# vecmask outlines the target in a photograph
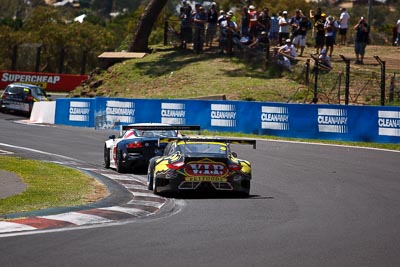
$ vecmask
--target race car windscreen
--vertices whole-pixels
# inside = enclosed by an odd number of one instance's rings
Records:
[[[225,145],[210,143],[184,143],[180,145],[180,146],[183,152],[188,153],[199,153],[216,154],[225,155],[227,149]]]
[[[163,130],[157,131],[151,130],[145,131],[147,130],[137,130],[136,132],[136,136],[141,137],[176,137],[177,135],[177,131],[173,130]]]

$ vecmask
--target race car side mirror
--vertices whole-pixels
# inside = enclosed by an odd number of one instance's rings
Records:
[[[113,139],[114,140],[115,139],[115,135],[111,135],[110,134],[109,139]]]
[[[236,152],[233,152],[231,153],[233,157],[237,158],[238,156]]]

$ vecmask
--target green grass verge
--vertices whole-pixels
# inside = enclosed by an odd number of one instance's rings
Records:
[[[94,179],[77,170],[52,163],[7,156],[0,156],[0,169],[14,173],[21,177],[27,188],[24,192],[4,199],[0,199],[0,214],[6,214],[39,210],[54,207],[62,207],[80,205],[92,202],[98,197],[103,195],[98,192],[105,192],[104,187]]]

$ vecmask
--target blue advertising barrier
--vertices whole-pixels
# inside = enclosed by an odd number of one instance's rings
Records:
[[[326,105],[292,104],[261,102],[202,100],[170,100],[148,99],[106,98],[99,97],[92,99],[57,99],[55,123],[74,126],[93,127],[97,129],[117,129],[119,125],[146,122],[159,122],[177,125],[200,125],[203,130],[226,132],[237,132],[264,135],[299,138],[392,143],[400,143],[400,107]]]

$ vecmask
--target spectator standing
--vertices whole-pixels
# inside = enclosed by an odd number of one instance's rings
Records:
[[[345,7],[340,9],[341,13],[339,19],[339,29],[340,41],[340,45],[347,45],[347,37],[348,25],[350,18],[350,16]]]
[[[249,26],[249,31],[250,39],[253,40],[257,35],[258,14],[257,9],[256,11],[255,6],[251,5],[249,7],[249,14],[250,19]]]
[[[288,17],[288,12],[283,10],[281,19],[279,21],[279,43],[280,45],[284,45],[286,40],[290,37],[290,20]]]
[[[300,28],[300,23],[303,17],[301,10],[297,9],[295,12],[295,14],[290,20],[292,28],[292,37],[298,36],[297,35]]]
[[[241,21],[240,33],[242,37],[249,37],[250,18],[249,12],[247,6],[245,6],[242,8]]]
[[[180,28],[181,48],[185,49],[187,48],[187,44],[192,42],[192,12],[190,6],[184,4],[184,5],[181,10],[180,17],[180,23],[181,21]]]
[[[225,10],[220,10],[219,12],[219,16],[217,21],[218,25],[220,25],[222,21],[226,20],[226,15],[224,11]]]
[[[198,12],[196,12],[193,22],[194,26],[194,37],[193,46],[195,53],[199,53],[203,52],[204,37],[205,31],[205,25],[207,18],[207,16],[202,5],[198,7]]]
[[[262,11],[259,15],[258,20],[258,26],[257,37],[261,32],[265,32],[268,34],[270,30],[270,22],[269,9],[266,7],[264,7]]]
[[[329,56],[332,57],[333,49],[334,51],[335,39],[335,33],[338,27],[338,25],[332,16],[328,16],[326,21],[325,22],[324,26],[325,32],[325,43],[327,51],[328,53],[329,51]]]
[[[300,23],[302,19],[302,15],[301,10],[297,9],[295,12],[295,15],[290,19],[291,25],[291,36],[293,39],[293,44],[298,48],[297,38],[295,41],[295,37],[299,34],[300,27]]]
[[[274,12],[271,16],[270,21],[270,25],[269,38],[272,46],[273,44],[274,46],[278,44],[279,38],[278,31],[279,33],[279,20],[275,13]]]
[[[316,10],[310,10],[309,14],[310,16],[310,20],[312,24],[312,38],[315,38],[316,33],[316,29],[314,25],[315,25],[317,21],[321,18],[322,11],[321,8],[317,8]]]
[[[364,17],[361,17],[359,21],[354,27],[356,31],[355,42],[355,50],[356,60],[355,64],[364,64],[363,59],[364,59],[365,51],[368,42],[370,30],[370,26],[367,23]]]
[[[396,46],[399,46],[400,44],[400,18],[397,22],[397,37],[395,43]]]
[[[214,1],[211,5],[211,6],[207,11],[207,23],[206,34],[206,38],[205,43],[206,41],[206,46],[208,46],[212,47],[212,43],[217,31],[218,25],[217,27],[218,21],[218,17],[219,17],[215,2]]]
[[[232,15],[229,11],[225,17],[226,19],[221,22],[220,25],[220,40],[219,38],[220,46],[219,44],[220,49],[220,53],[223,54],[226,49],[229,55],[232,51],[233,45],[233,38],[238,29],[236,23],[231,20]]]
[[[297,49],[300,48],[300,52],[299,56],[302,56],[306,45],[306,36],[308,31],[311,27],[311,24],[309,20],[306,16],[303,15],[303,16],[300,22],[299,21],[299,26],[297,35],[294,37],[293,42],[293,43]]]
[[[318,56],[320,49],[321,49],[324,47],[325,43],[325,28],[326,14],[324,13],[322,13],[320,18],[314,25],[316,30],[315,39],[315,43],[316,53]]]

